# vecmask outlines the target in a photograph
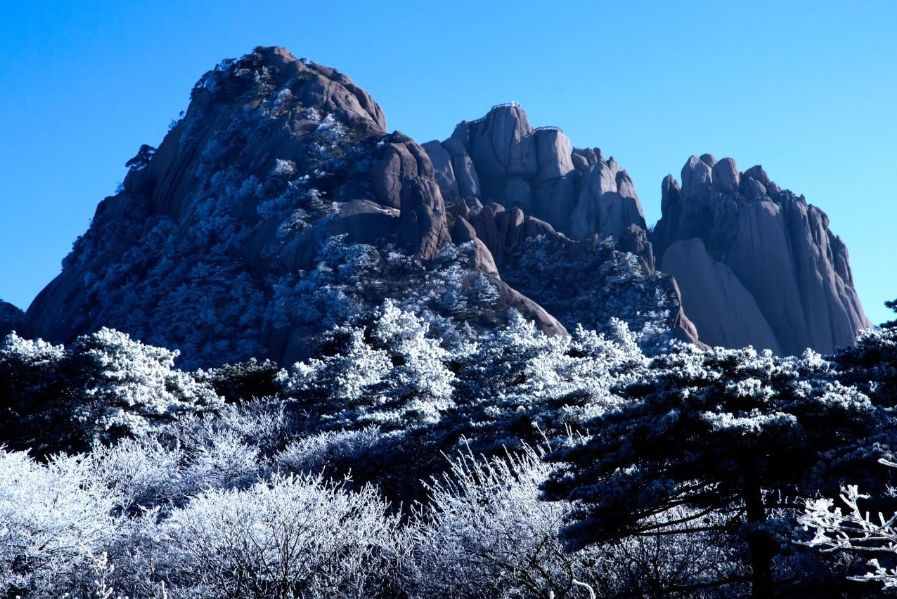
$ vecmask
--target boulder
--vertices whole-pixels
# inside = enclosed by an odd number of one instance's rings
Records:
[[[580,193],[570,220],[569,231],[573,237],[582,238],[597,234],[601,237],[614,237],[619,239],[632,223],[645,228],[641,206],[627,175],[617,176],[621,174],[616,163],[611,160],[607,163],[601,162],[590,168],[583,181]],[[618,185],[618,181],[623,182],[622,186]]]
[[[726,193],[734,193],[739,187],[740,179],[740,175],[737,169],[735,161],[731,158],[724,158],[712,166],[712,180],[714,188],[719,191]]]
[[[505,104],[494,107],[483,119],[467,123],[469,134],[469,151],[476,165],[478,174],[489,179],[499,179],[511,176],[532,177],[537,174],[538,165],[535,140],[524,109],[515,104]]]
[[[459,245],[477,238],[477,234],[475,229],[464,217],[460,216],[455,219],[454,224],[451,229],[451,236],[453,243]]]
[[[434,173],[432,165],[425,151],[419,145],[400,133],[394,133],[382,140],[381,147],[371,172],[373,187],[379,202],[390,207],[397,208],[401,206],[402,184],[405,179],[417,177],[432,177]]]
[[[536,145],[538,168],[537,178],[541,180],[557,178],[565,175],[574,169],[573,162],[572,146],[570,140],[559,128],[545,127],[536,129],[534,137]]]
[[[404,180],[401,193],[401,207],[398,226],[398,236],[400,244],[408,251],[425,260],[433,258],[444,244],[451,241],[448,229],[444,202],[439,187],[432,178],[414,177]]]
[[[692,193],[700,193],[705,190],[710,188],[712,180],[712,173],[711,166],[704,160],[696,156],[692,155],[683,167],[681,173],[682,187]]]

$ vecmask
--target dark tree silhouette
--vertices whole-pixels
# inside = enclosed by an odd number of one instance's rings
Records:
[[[741,536],[748,545],[753,597],[774,597],[773,561],[780,547],[772,509],[791,506],[783,498],[823,488],[836,488],[847,463],[873,463],[877,452],[867,449],[886,420],[881,410],[864,394],[835,380],[833,365],[810,351],[802,358],[781,358],[751,350],[699,350],[691,348],[654,359],[649,377],[625,390],[631,402],[589,424],[595,435],[556,450],[551,459],[563,464],[544,488],[549,499],[573,499],[579,507],[564,534],[574,549],[619,536],[695,532],[721,526]],[[686,515],[669,516],[676,509],[687,508]]]

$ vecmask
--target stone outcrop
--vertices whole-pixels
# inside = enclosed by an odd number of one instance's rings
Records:
[[[12,331],[16,331],[21,334],[24,333],[24,313],[14,305],[0,300],[0,338],[8,333]]]
[[[425,260],[432,259],[443,245],[450,242],[444,203],[437,183],[431,178],[415,177],[404,180],[401,195],[399,227],[399,242],[411,253]]]
[[[423,145],[432,161],[443,196],[450,203],[475,199],[485,204],[498,203],[510,210],[518,208],[528,215],[550,224],[556,230],[574,239],[584,239],[592,236],[621,238],[633,224],[646,231],[642,209],[631,179],[613,158],[605,160],[598,149],[574,149],[568,137],[559,129],[551,127],[532,128],[524,110],[515,103],[495,106],[484,118],[460,123],[450,137],[442,142],[432,141]]]
[[[477,251],[488,256],[486,262],[495,264],[503,280],[535,300],[568,329],[580,325],[603,330],[613,317],[624,319],[636,332],[656,329],[688,342],[699,342],[698,331],[683,310],[680,293],[674,279],[654,270],[651,246],[643,229],[634,224],[619,242],[594,238],[574,240],[559,232],[546,222],[527,215],[518,207],[507,209],[502,204],[490,203],[483,207],[465,211],[466,216],[456,216],[451,232],[454,243],[462,243],[473,240],[483,247]],[[662,333],[656,342],[662,346],[665,337]],[[649,260],[632,258],[649,255]],[[645,339],[647,347],[654,342]]]
[[[691,156],[681,171],[682,187],[670,176],[662,182],[662,217],[655,228],[652,239],[662,270],[675,276],[681,287],[685,309],[697,325],[703,342],[731,346],[750,344],[786,353],[801,353],[807,346],[824,353],[853,344],[858,331],[870,325],[854,288],[846,246],[830,230],[827,215],[801,197],[774,184],[759,165],[740,173],[731,157],[716,161],[711,155]]]

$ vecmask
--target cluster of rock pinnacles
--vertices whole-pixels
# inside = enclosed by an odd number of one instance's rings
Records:
[[[195,89],[186,116],[139,169],[132,168],[121,193],[104,201],[92,226],[94,237],[109,237],[122,213],[137,210],[165,216],[183,225],[197,213],[212,179],[201,157],[209,154],[224,130],[253,131],[254,137],[223,158],[244,175],[264,176],[274,162],[300,165],[320,115],[330,115],[366,152],[367,170],[329,178],[327,192],[337,212],[296,237],[296,241],[273,243],[273,234],[254,214],[239,218],[238,226],[251,231],[252,247],[237,257],[257,281],[258,270],[290,269],[315,256],[310,243],[339,232],[355,242],[374,243],[387,239],[424,261],[433,259],[446,244],[473,243],[477,268],[502,283],[501,301],[517,309],[548,332],[563,333],[569,317],[543,309],[539,290],[520,293],[502,276],[516,266],[530,239],[549,239],[553,244],[590,253],[602,240],[613,239],[617,249],[635,254],[644,277],[674,300],[668,325],[688,340],[733,347],[749,344],[783,353],[799,353],[808,346],[825,353],[852,343],[858,331],[869,326],[853,284],[846,247],[829,229],[826,215],[803,198],[777,186],[758,165],[740,173],[732,159],[715,160],[712,156],[690,157],[681,172],[681,184],[669,176],[662,183],[662,218],[650,231],[632,181],[624,168],[596,148],[577,149],[558,128],[532,128],[523,109],[515,104],[494,106],[484,118],[459,124],[449,138],[420,145],[401,133],[387,133],[383,112],[373,99],[339,71],[297,59],[281,48],[260,48],[240,60],[205,75]],[[34,335],[62,342],[95,327],[122,323],[102,321],[101,298],[89,296],[84,281],[87,273],[112,268],[131,240],[97,240],[93,250],[67,259],[63,273],[42,292],[24,317],[8,316]],[[595,274],[583,272],[584,282]]]

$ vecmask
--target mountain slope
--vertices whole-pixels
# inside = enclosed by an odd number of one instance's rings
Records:
[[[76,243],[63,265],[63,272],[40,293],[26,314],[31,334],[61,343],[104,326],[118,328],[145,342],[181,350],[185,367],[264,357],[287,363],[309,356],[319,335],[334,326],[363,320],[388,297],[406,309],[425,314],[437,332],[452,339],[465,327],[486,328],[506,322],[512,308],[546,331],[562,335],[574,323],[572,312],[554,316],[503,278],[504,252],[485,229],[519,230],[517,212],[512,227],[496,211],[468,205],[458,194],[444,198],[440,170],[421,146],[399,132],[387,133],[383,111],[366,93],[339,71],[302,60],[279,48],[259,48],[238,60],[225,61],[203,76],[192,91],[190,107],[157,149],[144,145],[131,161],[122,191],[101,201],[89,230]],[[589,290],[632,276],[643,281],[649,305],[627,305],[621,316],[632,315],[633,326],[661,342],[683,317],[671,279],[654,273],[651,261],[630,261],[622,251],[610,250],[617,266],[593,275]],[[491,156],[479,145],[470,146],[476,160],[510,161],[534,177],[568,168],[550,165],[587,160],[560,150],[532,172],[532,155],[510,148],[513,158]],[[544,135],[499,114],[487,128],[469,127],[474,137],[501,139],[510,126],[531,150]],[[591,187],[586,196],[588,231],[619,233],[624,221],[603,219],[605,198]],[[575,243],[543,222],[527,218],[529,235],[564,247]],[[617,172],[614,180],[625,219],[643,222],[627,191],[627,178]],[[489,190],[494,178],[484,166],[483,182]],[[603,162],[592,170],[612,172],[615,167]],[[529,285],[527,294],[544,290]]]
[[[24,324],[25,316],[21,310],[12,304],[0,300],[0,335],[4,335],[14,330],[21,331]]]

